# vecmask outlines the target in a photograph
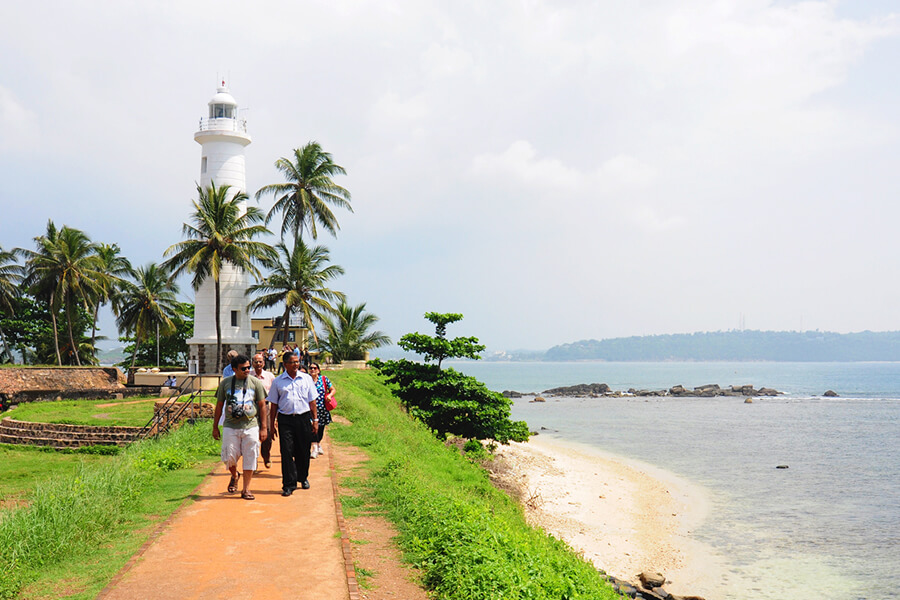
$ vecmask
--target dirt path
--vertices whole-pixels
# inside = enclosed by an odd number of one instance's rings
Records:
[[[155,598],[187,599],[230,598],[345,600],[350,598],[336,510],[328,455],[311,461],[309,490],[298,489],[291,497],[281,497],[281,461],[275,441],[271,469],[264,469],[253,478],[251,488],[256,497],[255,501],[243,501],[238,494],[226,494],[229,476],[222,463],[199,487],[195,502],[182,508],[122,571],[98,597],[104,600],[125,600]],[[323,446],[330,455],[331,445],[327,438]]]

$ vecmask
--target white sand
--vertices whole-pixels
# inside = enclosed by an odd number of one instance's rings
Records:
[[[592,448],[542,437],[532,437],[531,442],[499,447],[497,451],[509,467],[510,471],[493,476],[520,490],[529,522],[539,526],[570,545],[610,575],[633,582],[642,571],[663,573],[667,579],[666,590],[674,594],[697,595],[713,600],[721,595],[723,562],[710,548],[690,538],[690,532],[704,520],[708,509],[708,502],[702,489],[669,473],[645,464],[606,454]]]

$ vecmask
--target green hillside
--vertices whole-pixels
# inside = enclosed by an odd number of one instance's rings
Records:
[[[556,346],[545,352],[544,361],[587,360],[628,361],[662,361],[673,360],[696,361],[776,361],[811,362],[900,361],[900,332],[874,332],[868,331],[844,334],[829,332],[727,331],[617,338],[602,340],[585,340]]]

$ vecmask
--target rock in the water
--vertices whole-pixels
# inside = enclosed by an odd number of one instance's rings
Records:
[[[542,396],[538,396],[529,402],[546,402],[545,398],[541,397]]]
[[[609,386],[604,383],[593,383],[591,384],[580,384],[572,386],[560,387],[546,390],[542,393],[552,396],[573,396],[577,397],[588,396],[595,394],[601,395],[610,392]]]
[[[749,404],[754,402],[753,401],[752,398],[747,397],[744,401],[745,404]]]
[[[789,469],[789,465],[779,465],[775,467],[777,468],[775,469]]]
[[[652,589],[652,592],[656,594],[665,600],[671,600],[672,595],[663,588],[661,587],[656,587]]]
[[[520,398],[524,395],[523,394],[519,392],[511,390],[504,390],[504,391],[500,393],[505,397],[512,399]]]
[[[651,589],[655,587],[661,587],[665,582],[665,576],[660,573],[653,573],[643,572],[638,575],[638,577],[644,587]]]
[[[763,387],[757,391],[756,396],[775,396],[780,395],[783,393],[771,388]]]
[[[823,395],[823,396],[828,397],[839,397],[837,393],[832,390],[827,390]]]

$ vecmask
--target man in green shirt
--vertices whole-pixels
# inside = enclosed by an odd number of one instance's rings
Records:
[[[213,436],[216,440],[220,439],[219,421],[224,413],[222,439],[221,458],[231,473],[228,492],[233,494],[237,489],[237,483],[240,477],[237,467],[238,458],[242,456],[243,478],[243,486],[241,497],[246,500],[255,500],[250,490],[250,483],[257,464],[260,442],[267,439],[267,422],[266,392],[261,381],[250,375],[250,359],[244,355],[239,355],[230,362],[235,375],[223,378],[218,387],[216,394],[217,401],[215,411],[213,427]]]

